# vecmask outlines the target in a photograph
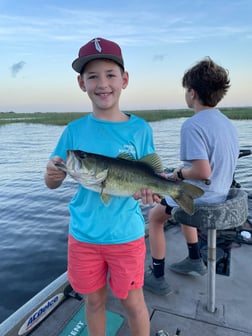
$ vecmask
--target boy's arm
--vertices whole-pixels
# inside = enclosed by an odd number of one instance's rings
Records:
[[[56,156],[49,161],[46,167],[46,172],[44,177],[46,186],[51,189],[55,189],[59,187],[65,178],[66,177],[66,173],[56,167],[54,163],[57,162],[63,162],[63,161],[60,157]]]
[[[211,169],[210,164],[208,160],[192,160],[192,166],[189,168],[185,168],[180,166],[174,170],[173,174],[175,179],[181,179],[182,176],[183,178],[184,179],[189,179],[200,180],[204,181],[208,179],[211,174]]]

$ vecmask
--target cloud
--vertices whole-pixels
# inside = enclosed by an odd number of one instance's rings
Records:
[[[26,63],[24,61],[20,61],[20,62],[13,64],[10,69],[11,69],[12,77],[16,77],[16,76],[23,68]]]
[[[205,9],[204,0],[195,1],[184,12],[185,0],[174,3],[158,1],[154,2],[147,0],[143,8],[141,1],[132,2],[122,1],[125,3],[118,14],[117,8],[97,9],[96,5],[87,0],[85,8],[73,5],[69,7],[50,5],[50,1],[45,1],[46,5],[38,11],[26,10],[22,16],[19,12],[8,14],[0,13],[0,42],[4,42],[12,48],[13,43],[21,49],[25,46],[26,50],[34,50],[34,43],[40,41],[40,45],[46,51],[48,44],[55,46],[55,42],[64,46],[64,42],[76,44],[102,34],[106,38],[112,38],[123,46],[155,46],[159,44],[183,44],[187,43],[205,41],[209,38],[220,38],[231,37],[244,38],[251,36],[252,32],[251,21],[249,15],[250,11],[246,9],[247,17],[244,12],[245,5],[237,7],[242,0],[234,1],[230,5],[229,0],[222,0],[228,4],[228,15],[226,14],[227,6],[222,4],[221,8],[217,3],[211,2],[212,11],[220,14],[215,16],[213,20],[209,20],[209,8]],[[250,0],[244,0],[247,5],[250,9]]]
[[[164,61],[165,55],[163,54],[156,54],[156,56],[155,54],[153,58],[154,60],[155,61],[161,62]]]

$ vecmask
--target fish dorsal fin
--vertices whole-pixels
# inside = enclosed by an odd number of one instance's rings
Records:
[[[163,172],[164,170],[164,169],[160,156],[156,153],[151,153],[153,154],[149,154],[141,158],[139,161],[147,165],[152,169],[153,169],[155,173],[159,174]]]
[[[161,159],[157,153],[155,153],[149,154],[145,156],[138,160],[137,160],[134,158],[128,153],[122,153],[117,157],[120,159],[128,160],[131,161],[140,162],[146,165],[152,170],[156,173],[159,174],[163,172],[164,170],[163,165]]]
[[[135,161],[136,161],[136,160],[131,154],[123,152],[124,153],[120,153],[117,158],[126,160]]]

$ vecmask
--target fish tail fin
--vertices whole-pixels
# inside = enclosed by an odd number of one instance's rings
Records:
[[[192,215],[194,212],[194,207],[193,198],[191,196],[184,193],[180,193],[179,195],[174,198],[174,199],[176,202],[184,211],[190,215]]]
[[[204,191],[198,187],[188,183],[182,182],[183,184],[183,189],[175,199],[174,197],[175,200],[178,204],[184,211],[190,215],[192,215],[194,212],[194,206],[193,199],[201,197],[204,193]]]
[[[183,183],[183,187],[184,191],[187,195],[190,195],[192,199],[195,199],[201,197],[204,193],[204,191],[200,188],[196,186],[186,182],[181,182]]]

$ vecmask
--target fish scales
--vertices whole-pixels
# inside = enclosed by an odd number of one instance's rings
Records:
[[[180,189],[177,183],[171,182],[164,178],[160,176],[153,174],[153,171],[147,167],[143,164],[129,161],[122,159],[117,159],[119,160],[110,162],[107,175],[105,184],[103,190],[103,192],[113,195],[124,196],[132,196],[136,192],[143,188],[148,188],[153,190],[154,192],[162,195],[167,194],[172,194],[175,196],[179,194]]]
[[[144,188],[150,189],[155,193],[161,196],[170,195],[180,207],[184,209],[187,213],[192,214],[194,209],[193,200],[203,195],[203,190],[186,182],[170,180],[157,174],[156,171],[161,171],[159,157],[155,154],[151,154],[139,160],[135,160],[121,157],[113,158],[97,154],[89,153],[78,150],[68,150],[66,164],[59,163],[55,163],[56,166],[66,172],[84,187],[93,191],[99,192],[104,203],[108,203],[111,196],[131,197],[136,192]]]

